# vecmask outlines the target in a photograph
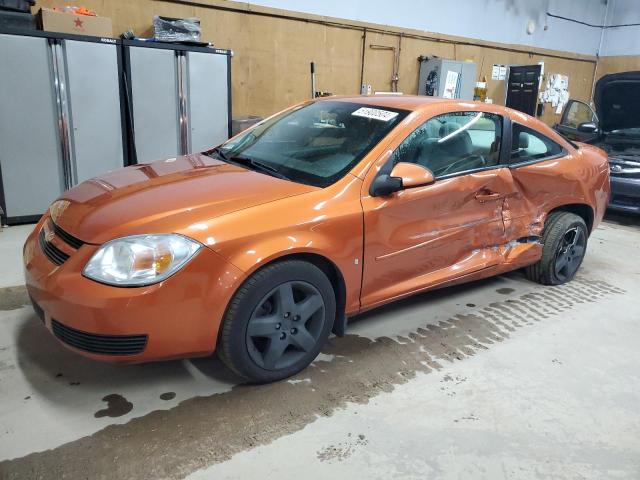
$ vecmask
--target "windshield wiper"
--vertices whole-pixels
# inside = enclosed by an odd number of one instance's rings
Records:
[[[282,173],[276,168],[272,166],[249,157],[238,155],[233,155],[231,156],[224,152],[221,147],[217,147],[211,150],[221,159],[228,163],[234,163],[243,166],[248,166],[267,174],[286,180],[290,180],[287,176]]]
[[[226,158],[229,162],[234,163],[245,166],[249,166],[256,170],[258,170],[262,172],[282,179],[289,180],[289,178],[278,170],[278,169],[272,166],[249,157],[244,156],[240,155],[235,155],[233,156],[226,156]]]
[[[229,161],[229,159],[226,153],[224,153],[223,149],[220,147],[216,147],[212,149],[211,152],[215,153],[219,158],[227,162]]]

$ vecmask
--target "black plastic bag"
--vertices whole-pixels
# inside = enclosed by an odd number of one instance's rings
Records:
[[[199,42],[201,35],[200,20],[195,18],[182,19],[158,16],[154,16],[153,22],[154,32],[154,38],[156,41],[167,42]]]

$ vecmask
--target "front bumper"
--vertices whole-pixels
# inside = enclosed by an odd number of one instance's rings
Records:
[[[82,276],[81,270],[99,246],[83,244],[60,265],[56,265],[43,252],[38,238],[44,218],[25,242],[24,255],[26,286],[36,311],[48,329],[68,348],[90,358],[119,362],[140,362],[182,357],[207,355],[214,351],[219,327],[229,300],[242,278],[242,273],[208,248],[202,248],[190,262],[174,275],[162,282],[151,286],[122,288],[101,284]]]
[[[610,178],[611,190],[611,199],[607,208],[614,210],[640,214],[640,178],[630,178],[611,176]]]

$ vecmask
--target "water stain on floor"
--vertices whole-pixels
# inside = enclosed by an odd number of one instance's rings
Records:
[[[133,408],[133,404],[125,399],[124,397],[118,394],[111,394],[104,397],[101,399],[107,403],[107,407],[98,411],[94,414],[94,418],[111,417],[118,417],[128,414]]]
[[[568,284],[555,287],[538,287],[531,293],[492,303],[469,314],[459,314],[437,323],[429,323],[428,309],[425,309],[425,324],[406,337],[369,339],[352,334],[330,340],[323,353],[333,356],[331,361],[318,361],[292,379],[310,379],[301,383],[285,381],[259,386],[238,385],[226,393],[188,399],[168,410],[158,410],[120,425],[111,425],[96,433],[53,449],[0,463],[0,476],[9,479],[34,478],[84,478],[90,464],[93,478],[157,478],[180,479],[198,469],[227,460],[235,454],[300,430],[321,416],[331,416],[333,412],[347,404],[365,404],[381,392],[390,392],[419,373],[438,371],[449,363],[467,358],[515,335],[522,329],[549,318],[561,320],[564,313],[582,304],[598,301],[625,291],[603,281],[579,278]],[[133,406],[119,395],[105,397],[108,406],[100,416],[113,412],[123,414],[122,404]],[[323,457],[334,458],[333,451],[319,452]],[[338,457],[345,452],[337,448]],[[462,421],[476,420],[470,416]]]
[[[5,310],[5,311],[18,309],[30,303],[29,297],[25,286],[18,286],[14,287],[8,287],[0,288],[0,310]]]
[[[516,289],[505,287],[497,289],[496,288],[496,292],[500,294],[507,295],[512,293],[516,291],[514,290]]]

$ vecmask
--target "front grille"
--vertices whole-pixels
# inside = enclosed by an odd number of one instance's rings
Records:
[[[85,242],[73,236],[59,227],[58,225],[51,221],[50,223],[53,228],[54,233],[59,237],[66,243],[75,249],[79,249]]]
[[[59,249],[54,245],[46,240],[45,235],[45,231],[43,227],[40,232],[38,238],[40,247],[47,258],[52,262],[57,265],[62,265],[69,257],[69,255]]]
[[[79,249],[84,243],[84,242],[65,231],[54,223],[51,219],[48,219],[46,223],[41,230],[38,238],[39,244],[43,252],[51,262],[57,265],[61,265],[68,259],[70,255],[61,250],[52,243],[47,240],[47,232],[54,237],[58,238],[75,250]]]
[[[53,319],[52,320],[52,327],[54,335],[63,342],[77,349],[92,353],[110,355],[131,355],[141,353],[147,345],[148,336],[143,334],[137,335],[109,335],[95,334],[81,331],[67,326]]]

